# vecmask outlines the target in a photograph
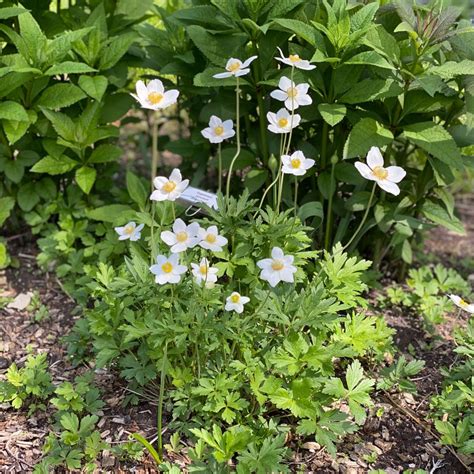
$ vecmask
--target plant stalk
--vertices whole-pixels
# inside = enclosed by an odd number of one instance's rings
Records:
[[[230,193],[230,183],[233,167],[237,158],[240,154],[241,143],[240,142],[240,109],[239,98],[240,94],[239,83],[239,79],[240,78],[236,77],[236,126],[237,146],[237,150],[230,164],[228,172],[226,190],[226,197],[228,200]]]

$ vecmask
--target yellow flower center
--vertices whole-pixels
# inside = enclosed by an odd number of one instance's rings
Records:
[[[223,134],[224,130],[225,129],[221,126],[218,126],[214,128],[214,131],[215,135],[219,136]]]
[[[157,92],[152,92],[148,94],[148,100],[152,105],[156,105],[157,104],[163,99],[163,95]]]
[[[238,303],[240,299],[240,295],[237,293],[233,293],[230,298],[233,303]]]
[[[163,188],[162,188],[165,192],[170,193],[176,188],[176,183],[173,181],[167,181],[163,186]]]
[[[297,94],[298,96],[298,91],[296,87],[291,87],[287,89],[287,94],[289,98],[296,98]]]
[[[300,61],[300,58],[298,54],[290,54],[289,56],[289,60],[292,62],[296,62]]]
[[[168,273],[172,272],[173,268],[173,265],[169,262],[167,262],[162,265],[162,269],[164,273]]]
[[[459,302],[459,306],[464,307],[466,307],[470,305],[465,301],[462,299],[460,299]]]
[[[283,128],[287,126],[288,124],[288,120],[285,118],[280,118],[278,121],[278,126],[281,128]]]
[[[296,169],[299,169],[301,165],[301,160],[297,158],[295,158],[291,160],[291,166]]]
[[[280,260],[273,260],[272,264],[271,266],[274,271],[279,271],[283,269],[284,267],[284,265],[282,261]]]
[[[239,70],[241,66],[239,62],[236,61],[232,63],[227,67],[227,70],[230,72],[235,72]]]
[[[388,175],[388,171],[383,167],[381,166],[377,166],[372,170],[372,174],[377,178],[381,180],[386,179]]]
[[[200,273],[204,275],[207,275],[208,271],[208,266],[205,264],[204,264],[199,267],[199,269]]]
[[[216,235],[214,234],[208,233],[205,238],[206,242],[207,242],[211,244],[215,243],[216,239]]]
[[[187,240],[188,236],[187,232],[183,231],[176,233],[176,238],[178,242],[185,242]]]
[[[127,225],[124,229],[125,234],[130,235],[134,232],[134,227],[131,225]]]

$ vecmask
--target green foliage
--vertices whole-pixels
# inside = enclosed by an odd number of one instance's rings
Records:
[[[474,379],[473,375],[474,371],[473,357],[474,353],[474,320],[472,317],[468,322],[466,328],[459,328],[455,334],[455,339],[458,345],[455,350],[461,358],[456,363],[441,370],[444,376],[441,393],[432,397],[430,403],[431,415],[435,422],[435,428],[440,433],[442,443],[454,446],[459,452],[467,455],[474,454]]]
[[[409,379],[423,370],[425,363],[423,360],[416,360],[407,361],[404,355],[401,355],[397,361],[390,366],[383,369],[380,374],[382,378],[377,382],[377,389],[390,390],[395,388],[402,392],[412,393],[413,394],[417,392],[416,385]]]
[[[431,332],[435,331],[436,324],[441,324],[444,320],[444,314],[453,309],[453,304],[446,294],[453,293],[462,295],[467,298],[471,293],[470,285],[454,270],[450,268],[446,268],[440,264],[433,267],[429,266],[423,266],[417,269],[413,268],[409,270],[408,276],[406,280],[406,286],[396,285],[389,288],[386,290],[388,301],[393,305],[401,305],[408,308],[420,315],[423,319],[426,329]],[[383,297],[379,300],[383,305]]]
[[[365,376],[358,357],[381,359],[390,346],[392,332],[380,318],[355,312],[367,287],[361,280],[370,262],[350,257],[338,246],[319,259],[319,252],[310,250],[306,227],[288,211],[279,214],[269,209],[256,211],[254,203],[245,192],[240,199],[218,197],[219,211],[208,210],[208,215],[195,220],[203,227],[217,224],[220,234],[229,237],[229,246],[212,255],[197,246],[180,255],[181,263],[197,262],[205,255],[220,270],[218,283],[205,288],[186,276],[178,285],[156,285],[149,269],[151,248],[158,254],[168,254],[169,248],[157,237],[131,243],[125,262],[119,267],[99,262],[93,281],[87,286],[94,296],[94,307],[86,310],[87,328],[79,328],[81,334],[73,338],[71,353],[81,355],[80,340],[92,340],[97,366],[114,366],[137,393],[144,391],[163,372],[164,403],[171,415],[169,429],[198,441],[192,455],[195,466],[214,466],[218,473],[230,459],[238,459],[238,472],[254,472],[259,463],[261,472],[272,470],[285,471],[286,450],[282,441],[287,428],[280,418],[291,419],[302,438],[312,437],[334,454],[336,443],[364,422],[366,408],[371,406],[370,394],[375,382]],[[256,262],[269,255],[275,245],[293,256],[297,269],[294,285],[281,283],[272,289],[260,279]],[[251,298],[242,315],[225,311],[222,304],[233,290]],[[155,211],[155,228],[167,229],[173,221],[168,203],[159,203]],[[129,177],[129,192],[141,203],[141,183]],[[152,226],[153,219],[148,212],[138,212],[136,217]],[[350,414],[331,408],[335,404],[348,403]],[[162,455],[150,447],[159,461]],[[138,402],[136,395],[128,401]]]
[[[459,18],[462,11],[433,1],[427,5],[398,3],[389,8],[376,2],[289,2],[224,2],[207,0],[187,5],[184,9],[158,9],[160,27],[143,24],[137,29],[145,44],[148,67],[166,79],[170,74],[177,76],[180,87],[180,103],[196,126],[187,142],[171,139],[162,146],[167,150],[185,149],[184,174],[195,174],[195,183],[205,175],[207,168],[216,168],[217,152],[200,134],[212,114],[235,121],[234,78],[216,79],[211,75],[222,71],[229,57],[244,59],[256,55],[250,74],[240,78],[240,131],[242,151],[234,166],[243,171],[243,180],[234,189],[245,187],[254,195],[259,195],[272,180],[272,156],[279,156],[279,137],[267,130],[266,113],[282,106],[268,97],[281,76],[292,74],[290,68],[274,60],[279,46],[287,57],[290,53],[312,61],[317,67],[313,71],[294,69],[295,83],[309,83],[313,104],[297,109],[303,121],[292,133],[291,147],[316,160],[315,168],[299,179],[298,208],[312,211],[304,219],[316,231],[312,235],[316,247],[330,250],[335,243],[349,241],[367,208],[369,183],[360,176],[353,165],[354,159],[363,159],[371,146],[383,147],[385,163],[404,167],[408,173],[401,183],[401,198],[377,192],[369,217],[351,248],[372,255],[377,266],[385,255],[412,263],[413,248],[420,240],[420,234],[434,225],[441,225],[457,233],[465,232],[454,212],[454,203],[448,187],[470,164],[474,142],[471,76],[474,72],[472,30],[469,19]],[[294,201],[293,180],[286,179],[282,193],[284,205],[292,208]],[[232,155],[236,145],[223,142],[222,156]]]
[[[18,409],[24,405],[28,405],[28,413],[32,415],[37,409],[46,410],[46,401],[53,391],[53,387],[50,374],[48,373],[47,353],[42,353],[35,356],[31,354],[27,357],[24,367],[18,368],[14,362],[9,368],[6,373],[6,380],[0,382],[0,402],[10,404],[13,408]]]

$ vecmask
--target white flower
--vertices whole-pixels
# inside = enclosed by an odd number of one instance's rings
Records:
[[[209,266],[209,262],[206,258],[202,258],[199,264],[191,263],[192,270],[195,280],[198,284],[205,283],[206,287],[211,286],[217,281],[218,268]]]
[[[187,267],[183,265],[179,265],[178,261],[179,257],[177,254],[173,254],[168,257],[159,254],[156,258],[156,264],[150,266],[150,270],[155,276],[155,282],[161,285],[168,283],[177,283],[181,280],[181,275],[187,271]]]
[[[136,241],[140,239],[141,235],[141,231],[145,224],[141,224],[137,226],[135,222],[132,221],[121,227],[115,227],[114,229],[119,236],[119,240],[125,240],[129,239],[132,241]]]
[[[201,240],[200,240],[199,244],[202,248],[217,252],[222,251],[222,247],[227,244],[228,240],[224,237],[218,234],[217,226],[211,226],[207,229],[201,228],[200,227],[198,235]]]
[[[456,295],[452,294],[451,294],[449,295],[448,295],[451,300],[455,305],[471,314],[474,314],[474,303],[469,304],[460,297]]]
[[[271,112],[267,112],[267,118],[269,122],[268,128],[271,132],[279,134],[280,133],[289,133],[291,129],[296,127],[299,125],[301,118],[299,114],[294,114],[292,118],[290,113],[285,108],[281,108],[276,114]]]
[[[266,280],[273,288],[281,281],[293,283],[294,281],[294,274],[298,269],[292,265],[294,257],[289,255],[285,256],[282,250],[278,247],[273,247],[271,254],[271,258],[264,259],[257,262],[257,266],[262,269],[260,276],[261,280]]]
[[[256,56],[252,56],[243,62],[240,60],[235,58],[231,58],[228,60],[225,68],[227,72],[215,74],[213,77],[218,79],[223,78],[227,78],[233,76],[237,77],[245,75],[250,72],[250,68],[247,67],[258,57]]]
[[[230,296],[226,298],[226,302],[225,309],[227,311],[234,311],[241,315],[244,309],[244,305],[250,301],[250,297],[242,296],[237,292],[233,292]]]
[[[162,201],[167,200],[171,201],[175,201],[182,193],[187,187],[189,183],[189,180],[182,180],[182,178],[180,170],[176,168],[172,172],[169,178],[161,177],[156,177],[153,183],[156,190],[151,194],[150,198],[151,200]]]
[[[222,121],[218,116],[212,115],[209,122],[209,127],[202,130],[200,133],[212,143],[220,143],[224,140],[232,137],[236,134],[233,128],[233,121],[231,120]]]
[[[136,82],[136,94],[131,94],[141,105],[144,108],[154,110],[162,109],[176,103],[179,94],[179,90],[170,90],[165,92],[162,81],[155,79],[146,84],[140,80]]]
[[[169,231],[165,231],[161,232],[161,238],[165,243],[171,247],[171,252],[176,253],[183,252],[189,248],[192,248],[199,243],[198,231],[200,227],[198,223],[192,223],[187,226],[182,219],[178,218],[173,225],[173,232]]]
[[[316,66],[310,64],[308,60],[304,60],[300,58],[298,54],[291,54],[287,57],[285,57],[281,49],[278,47],[280,53],[280,57],[275,57],[276,60],[293,67],[304,70],[312,70],[316,68]]]
[[[309,83],[302,83],[297,85],[287,77],[281,77],[278,85],[279,89],[271,92],[270,96],[280,101],[284,101],[286,108],[291,111],[296,109],[300,106],[309,105],[313,102],[311,98],[307,93],[309,88]]]
[[[307,170],[311,168],[315,164],[315,160],[306,158],[302,151],[296,151],[291,155],[281,155],[282,167],[282,172],[285,174],[291,174],[297,176],[301,176],[305,174]]]
[[[355,165],[360,174],[366,179],[375,181],[383,190],[394,195],[399,195],[400,189],[396,183],[398,183],[406,176],[406,172],[403,168],[396,166],[392,166],[384,167],[384,159],[378,147],[371,147],[367,156],[367,164],[360,162],[356,162]]]

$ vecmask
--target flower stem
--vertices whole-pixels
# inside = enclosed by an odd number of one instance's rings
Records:
[[[219,143],[218,146],[218,192],[221,193],[222,189],[222,158],[221,147],[221,143]]]
[[[296,175],[295,175],[294,179],[295,183],[294,198],[294,216],[297,217],[297,209],[298,185],[298,179]]]
[[[228,172],[226,190],[226,197],[228,200],[230,193],[230,183],[233,167],[237,158],[240,154],[240,150],[241,146],[240,141],[240,107],[239,100],[240,94],[239,83],[239,79],[237,75],[236,80],[236,127],[237,145],[237,149],[235,154],[231,161],[230,166]]]
[[[335,189],[333,193],[334,174],[335,168],[335,164],[333,163],[331,168],[330,183],[330,192],[328,204],[326,221],[325,240],[325,249],[329,251],[331,240],[332,214],[333,196]]]
[[[155,213],[155,205],[153,201],[151,201],[152,210],[151,217],[152,220],[151,225],[150,231],[151,237],[151,250],[150,254],[151,258],[151,264],[153,264],[155,257],[155,246],[154,233]]]
[[[164,387],[166,374],[167,354],[167,342],[164,349],[162,366],[161,370],[160,381],[159,398],[157,416],[158,453],[160,458],[163,459],[162,427],[163,421],[162,417],[163,411]]]
[[[152,153],[151,176],[151,186],[153,192],[153,182],[156,176],[157,168],[159,164],[158,140],[158,126],[157,119],[155,111],[151,111],[150,115],[150,119],[152,123]]]
[[[355,239],[365,223],[366,220],[371,206],[375,191],[376,187],[376,182],[374,182],[369,200],[366,210],[362,219],[359,225],[356,230],[347,244],[345,244],[342,250],[346,250],[352,243]]]

